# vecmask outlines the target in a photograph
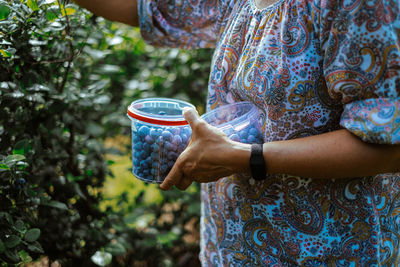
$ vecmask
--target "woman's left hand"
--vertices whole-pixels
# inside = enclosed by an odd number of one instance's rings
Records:
[[[216,181],[220,178],[228,176],[237,173],[243,173],[249,171],[250,146],[248,145],[232,141],[220,130],[208,124],[200,118],[196,110],[192,109],[185,109],[183,115],[192,129],[192,136],[191,141],[186,149],[181,153],[173,167],[159,188],[164,190],[168,190],[174,185],[179,189],[184,190],[191,185],[192,181],[203,183]]]

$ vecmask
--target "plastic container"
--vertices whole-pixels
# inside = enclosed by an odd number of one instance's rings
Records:
[[[201,116],[206,122],[222,130],[231,140],[249,144],[258,143],[263,143],[263,139],[259,122],[259,110],[252,102],[238,102],[231,104],[225,105],[215,109]]]
[[[186,147],[190,140],[191,130],[188,124],[181,114],[184,107],[195,107],[191,104],[183,101],[165,98],[149,98],[132,102],[128,108],[127,115],[131,119],[132,139],[132,162],[133,166],[132,171],[135,177],[143,181],[150,183],[162,183],[180,154]]]

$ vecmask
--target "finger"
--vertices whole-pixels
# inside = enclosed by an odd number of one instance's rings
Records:
[[[183,178],[180,182],[175,185],[178,189],[183,190],[185,190],[192,184],[193,180],[187,177],[183,177]]]
[[[176,162],[163,182],[160,186],[161,189],[164,190],[168,190],[174,185],[180,182],[183,176],[183,172],[181,171],[179,167],[179,163]]]
[[[192,129],[200,122],[200,118],[198,112],[195,110],[197,109],[185,107],[183,110],[183,116],[187,122],[188,122]]]

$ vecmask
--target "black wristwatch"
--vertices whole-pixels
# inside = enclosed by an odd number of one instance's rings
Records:
[[[259,181],[262,180],[266,179],[266,166],[263,155],[263,144],[253,144],[251,145],[250,166],[251,170],[251,174],[254,179]]]

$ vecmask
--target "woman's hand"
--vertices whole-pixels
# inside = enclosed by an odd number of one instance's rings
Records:
[[[160,186],[161,189],[168,190],[174,185],[179,189],[184,190],[192,184],[193,180],[202,183],[217,181],[220,178],[228,176],[237,173],[249,172],[250,145],[248,145],[232,141],[220,130],[208,124],[200,118],[196,110],[192,109],[185,109],[183,115],[188,122],[192,129],[192,137],[191,142],[178,158],[175,164],[164,181]]]

